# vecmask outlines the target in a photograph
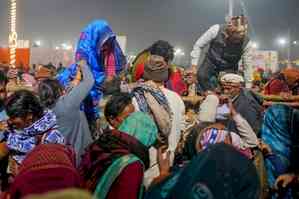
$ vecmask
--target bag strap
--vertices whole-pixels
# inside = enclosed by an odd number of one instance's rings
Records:
[[[107,196],[112,185],[117,178],[121,173],[128,165],[138,161],[143,164],[141,160],[136,156],[132,154],[128,154],[130,155],[125,155],[115,160],[108,168],[104,174],[99,180],[93,196],[94,199],[105,199]],[[140,189],[139,198],[141,199],[143,194],[143,187],[142,185]]]

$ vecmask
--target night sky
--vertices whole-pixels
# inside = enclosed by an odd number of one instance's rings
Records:
[[[116,33],[127,35],[128,40],[127,53],[135,53],[147,47],[153,42],[160,39],[167,40],[173,45],[184,49],[188,57],[193,44],[200,35],[210,26],[217,23],[223,23],[225,14],[227,11],[227,0],[18,0],[18,22],[17,27],[20,39],[39,40],[44,41],[45,45],[56,45],[65,41],[75,42],[81,29],[90,21],[96,19],[106,19],[111,24],[112,28]],[[251,26],[251,36],[254,40],[259,42],[262,49],[277,49],[276,38],[282,36],[287,36],[289,27],[291,31],[292,40],[299,40],[299,0],[243,0],[245,5],[246,14],[248,14]],[[8,0],[0,0],[0,44],[6,43],[8,32]],[[236,13],[243,13],[240,4],[240,0],[235,0],[236,4]],[[299,46],[293,49],[293,54],[297,54]]]

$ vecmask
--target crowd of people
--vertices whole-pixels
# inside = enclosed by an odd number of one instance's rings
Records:
[[[264,106],[262,93],[253,88],[246,88],[246,79],[236,71],[224,72],[219,69],[212,71],[210,67],[222,58],[215,59],[219,50],[212,45],[226,41],[221,41],[223,35],[217,32],[227,29],[221,26],[213,27],[218,30],[209,41],[217,40],[212,44],[211,54],[204,61],[204,67],[197,70],[196,65],[198,61],[199,49],[204,46],[202,39],[198,41],[193,52],[193,67],[182,69],[172,64],[174,57],[174,48],[169,42],[162,40],[156,42],[138,55],[133,63],[127,64],[125,59],[110,27],[106,21],[99,20],[88,25],[81,33],[76,53],[75,64],[66,68],[49,65],[40,65],[27,72],[12,68],[0,71],[0,166],[1,198],[6,199],[38,198],[107,199],[125,198],[132,199],[173,198],[238,199],[297,198],[299,189],[299,134],[299,110],[282,103]],[[265,90],[275,90],[276,94],[290,92],[282,86],[278,86],[281,75],[275,75],[266,83]],[[239,24],[244,25],[244,18],[235,17]],[[222,64],[221,68],[226,68],[230,65],[229,61]],[[292,82],[299,86],[299,77]],[[239,60],[233,59],[235,69]],[[249,39],[244,36],[246,46]]]

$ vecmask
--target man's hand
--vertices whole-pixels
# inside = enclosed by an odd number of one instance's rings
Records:
[[[270,146],[262,141],[263,140],[259,140],[258,148],[259,146],[259,148],[262,152],[264,156],[271,155],[272,154],[272,150]]]
[[[221,104],[227,104],[229,102],[230,98],[228,95],[223,94],[219,96],[220,105]]]
[[[231,99],[228,99],[228,104],[230,111],[231,117],[233,117],[237,115],[238,114],[233,104]]]
[[[86,60],[83,59],[79,61],[78,64],[80,68],[86,66],[87,64]]]
[[[192,65],[191,68],[193,73],[196,74],[197,72],[197,66],[196,65]]]
[[[284,100],[288,100],[292,95],[291,93],[287,92],[281,92],[280,95]]]
[[[289,186],[296,181],[297,177],[295,174],[283,174],[285,175],[280,175],[277,179],[275,183],[275,189],[279,190],[279,189],[288,187]]]
[[[157,154],[158,152],[157,156],[157,160],[159,167],[160,174],[161,176],[166,175],[168,175],[170,170],[170,151],[166,151],[167,149],[167,147],[166,146],[162,146],[158,149]]]

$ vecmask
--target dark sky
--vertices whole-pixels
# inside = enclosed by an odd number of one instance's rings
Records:
[[[75,41],[80,31],[89,21],[100,18],[107,19],[116,33],[125,34],[128,38],[128,52],[136,52],[148,46],[155,40],[162,39],[170,41],[174,46],[178,46],[184,49],[188,55],[194,42],[209,26],[218,23],[223,23],[227,5],[227,0],[18,0],[18,22],[17,27],[20,38],[34,40],[38,39],[46,41],[55,45],[64,41]],[[253,31],[252,37],[260,43],[263,49],[271,49],[277,47],[273,43],[278,36],[286,36],[288,32],[288,28],[291,28],[293,38],[299,40],[299,0],[243,0],[245,3],[246,11],[249,16]],[[0,0],[0,41],[5,42],[8,34],[7,26],[8,0]],[[235,0],[237,10],[240,14],[240,7],[239,0]]]

